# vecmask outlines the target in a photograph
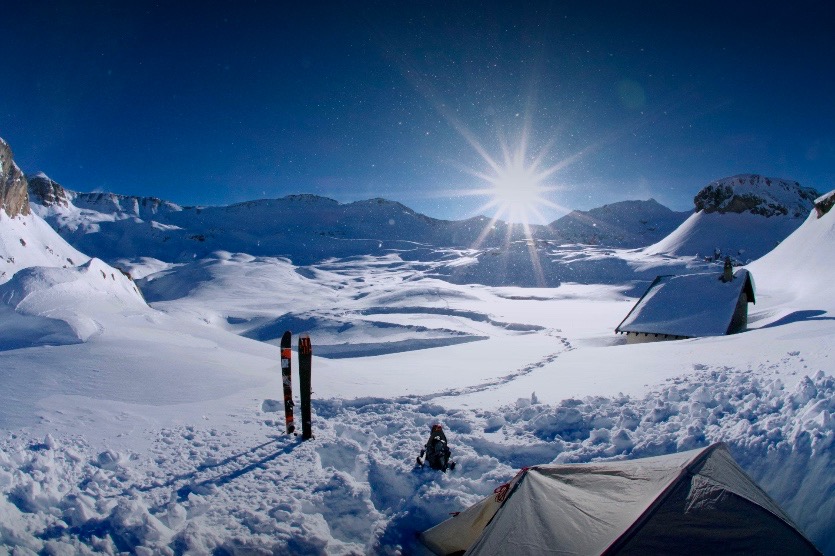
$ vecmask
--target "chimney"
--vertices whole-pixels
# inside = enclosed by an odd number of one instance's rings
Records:
[[[731,260],[729,256],[725,257],[723,272],[721,279],[725,283],[729,282],[733,280],[733,269]]]

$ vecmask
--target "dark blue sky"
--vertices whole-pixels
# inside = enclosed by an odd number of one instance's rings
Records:
[[[10,143],[24,172],[43,171],[70,189],[156,196],[182,204],[222,204],[294,193],[316,193],[344,201],[386,196],[437,218],[464,218],[489,199],[456,194],[485,186],[466,169],[489,173],[489,167],[471,143],[478,142],[491,157],[501,160],[502,141],[514,149],[527,128],[529,156],[543,155],[543,167],[568,162],[549,177],[549,200],[567,208],[587,209],[620,200],[653,198],[676,210],[691,209],[694,194],[712,179],[748,172],[793,179],[824,192],[835,187],[835,11],[828,2],[369,2],[322,3],[248,2],[87,2],[7,1],[0,10],[0,49],[4,63],[0,91],[0,135]],[[562,214],[554,208],[544,208],[548,221]]]

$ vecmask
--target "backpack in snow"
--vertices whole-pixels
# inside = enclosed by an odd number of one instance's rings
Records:
[[[441,425],[437,424],[432,426],[429,439],[417,460],[418,466],[423,466],[424,462],[428,464],[430,468],[443,471],[455,468],[455,463],[449,461],[451,453],[447,443],[446,437]],[[419,459],[425,455],[424,461]]]

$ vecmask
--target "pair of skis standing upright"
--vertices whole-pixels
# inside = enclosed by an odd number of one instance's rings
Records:
[[[300,334],[298,343],[299,379],[302,422],[302,440],[313,439],[312,429],[311,406],[311,379],[312,345],[308,334]],[[295,428],[293,411],[294,403],[292,398],[291,377],[291,351],[292,333],[288,330],[283,335],[281,341],[281,365],[287,434],[294,434]]]

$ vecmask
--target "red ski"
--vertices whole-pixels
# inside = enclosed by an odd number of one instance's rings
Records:
[[[293,410],[294,405],[292,397],[291,376],[291,331],[287,330],[283,335],[281,341],[281,366],[285,412],[286,426],[287,434],[292,434],[295,430]]]

